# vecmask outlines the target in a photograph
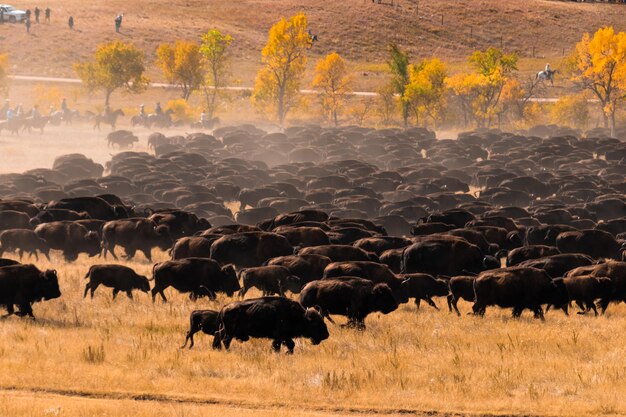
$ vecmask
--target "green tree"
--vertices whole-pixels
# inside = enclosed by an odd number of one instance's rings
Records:
[[[156,52],[156,63],[162,70],[164,75],[169,83],[180,86],[183,99],[188,100],[191,94],[200,88],[204,80],[204,63],[203,56],[200,52],[200,48],[196,43],[187,41],[176,41],[174,45],[164,43],[159,46]]]
[[[401,98],[405,96],[406,88],[410,81],[409,68],[409,59],[408,54],[404,52],[395,44],[391,44],[389,47],[389,57],[388,64],[389,70],[392,76],[391,84],[395,93]],[[405,100],[400,100],[402,118],[405,126],[408,126],[409,110],[409,103]]]
[[[229,74],[230,55],[229,48],[233,38],[227,34],[222,34],[218,29],[211,29],[202,36],[200,51],[204,57],[206,69],[206,74],[204,86],[205,104],[209,118],[213,117],[216,111],[219,106],[219,102],[223,92],[222,88],[226,86]]]
[[[281,127],[288,112],[297,105],[300,99],[299,89],[305,71],[307,60],[307,51],[311,45],[311,40],[307,30],[307,18],[304,13],[300,13],[288,19],[283,18],[270,29],[268,41],[262,52],[262,60],[265,66],[257,73],[252,99],[255,104],[274,113]]]
[[[117,41],[103,44],[98,47],[93,62],[75,63],[75,70],[89,92],[103,90],[105,94],[105,105],[109,106],[110,96],[115,90],[120,89],[130,93],[140,93],[146,89],[149,81],[145,75],[144,53],[131,44]]]

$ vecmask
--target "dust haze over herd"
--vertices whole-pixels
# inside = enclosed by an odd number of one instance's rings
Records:
[[[321,416],[363,414],[560,416],[625,415],[626,293],[626,35],[623,25],[626,3],[531,0],[526,6],[512,2],[410,0],[298,3],[290,1],[198,2],[115,2],[91,5],[54,1],[0,6],[0,306],[7,313],[0,320],[0,415],[202,416],[209,415]],[[550,27],[563,33],[549,43],[544,35]]]

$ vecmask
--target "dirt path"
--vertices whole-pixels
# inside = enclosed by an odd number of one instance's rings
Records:
[[[102,392],[56,388],[34,387],[26,388],[14,386],[0,387],[0,396],[8,395],[13,399],[29,400],[30,398],[62,401],[71,400],[81,400],[106,401],[109,405],[113,402],[131,401],[136,402],[157,403],[161,405],[184,405],[199,406],[208,411],[214,411],[227,412],[222,415],[233,415],[244,412],[267,412],[273,414],[279,411],[281,415],[288,415],[292,412],[301,415],[330,416],[362,415],[391,416],[407,415],[425,417],[457,417],[469,415],[462,413],[451,413],[429,410],[428,411],[404,408],[365,408],[347,406],[299,405],[297,409],[290,405],[274,402],[260,403],[229,399],[201,397],[189,397],[157,394],[122,392]],[[491,417],[522,417],[515,415],[506,415],[487,414]],[[477,416],[486,414],[473,414]]]

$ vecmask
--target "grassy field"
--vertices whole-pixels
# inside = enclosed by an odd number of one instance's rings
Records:
[[[508,311],[489,309],[484,319],[467,316],[459,318],[447,312],[444,299],[438,300],[442,312],[424,306],[418,313],[414,305],[404,305],[390,316],[372,315],[367,320],[368,330],[360,332],[329,324],[330,339],[317,346],[298,340],[294,356],[272,354],[268,340],[256,340],[243,344],[235,342],[229,353],[213,351],[208,336],[198,333],[194,350],[180,350],[192,309],[221,307],[228,299],[192,301],[170,289],[171,303],[151,302],[148,295],[138,293],[134,302],[122,297],[113,303],[110,292],[101,287],[93,300],[83,300],[84,276],[89,266],[102,260],[80,258],[78,263],[64,265],[58,257],[52,263],[40,262],[38,266],[57,268],[63,293],[62,298],[34,306],[36,321],[14,317],[2,320],[0,348],[0,414],[16,416],[48,415],[71,416],[96,415],[102,416],[129,415],[144,416],[267,415],[298,416],[368,414],[458,415],[462,414],[517,415],[625,415],[626,371],[623,329],[626,324],[626,307],[613,305],[604,317],[578,316],[565,317],[561,312],[550,312],[544,324],[531,318],[528,312],[519,320],[511,319]],[[140,258],[124,263],[149,276],[152,266]],[[462,312],[469,312],[469,303],[459,303]],[[155,253],[157,261],[165,259],[165,253]]]

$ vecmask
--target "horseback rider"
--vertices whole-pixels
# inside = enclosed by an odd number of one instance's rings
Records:
[[[550,65],[548,62],[545,67],[545,72],[549,75],[551,75],[552,71],[551,70]]]
[[[141,104],[139,107],[139,116],[143,118],[144,116],[145,118],[145,109],[144,104]]]
[[[41,117],[41,115],[38,110],[38,106],[36,105],[34,105],[32,109],[31,114],[32,118],[36,120],[37,119]]]
[[[11,121],[13,119],[14,115],[13,109],[9,108],[6,113],[6,117],[7,121]]]
[[[15,112],[15,116],[17,117],[21,117],[23,113],[23,107],[21,103],[16,107]]]
[[[200,115],[200,123],[203,127],[207,119],[207,115],[205,110],[203,110]]]
[[[61,104],[61,110],[64,114],[68,109],[68,107],[66,102],[66,98],[63,98]]]
[[[163,113],[160,103],[161,102],[157,102],[155,108],[155,114],[160,115]]]

